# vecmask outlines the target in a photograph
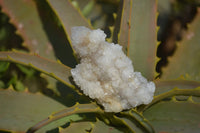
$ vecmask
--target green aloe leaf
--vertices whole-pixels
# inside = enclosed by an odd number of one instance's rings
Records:
[[[131,120],[129,118],[123,117],[117,117],[116,115],[115,119],[119,121],[122,121],[120,122],[124,124],[122,125],[124,125],[129,129],[127,131],[131,133],[143,133],[143,130],[139,127],[135,124],[137,123],[135,123]]]
[[[77,103],[73,106],[68,108],[52,114],[46,118],[39,122],[33,126],[29,128],[28,132],[30,132],[31,133],[36,131],[47,125],[51,124],[57,120],[63,119],[63,118],[75,115],[75,114],[88,113],[103,113],[103,109],[102,111],[99,106],[96,105],[96,103],[85,104],[81,104]]]
[[[72,123],[74,122],[70,123],[70,125],[68,127],[64,128],[59,128],[59,132],[62,133],[79,133],[86,132],[90,131],[90,133],[103,133],[101,132],[108,133],[122,133],[122,131],[118,130],[114,127],[109,126],[107,125],[103,122],[99,120],[95,121],[97,122],[76,122]]]
[[[47,0],[52,9],[58,17],[59,18],[64,29],[69,41],[70,41],[71,31],[71,27],[78,26],[85,26],[89,28],[93,28],[92,27],[89,21],[81,14],[79,10],[78,10],[74,7],[73,6],[69,0],[59,0],[59,2],[54,0]]]
[[[8,61],[21,64],[24,65],[29,66],[50,76],[56,79],[72,88],[74,88],[70,81],[71,74],[70,69],[71,71],[71,68],[57,62],[52,61],[41,57],[37,55],[33,55],[17,52],[0,52],[0,60],[3,61]]]
[[[124,0],[123,2],[123,6],[121,16],[121,20],[119,33],[118,42],[120,44],[124,47],[125,51],[127,48],[127,55],[132,59],[134,66],[135,70],[138,71],[142,72],[142,74],[150,80],[153,80],[155,75],[156,55],[157,35],[156,31],[157,11],[157,1],[155,0]]]
[[[137,108],[137,111],[142,112],[143,112],[155,104],[163,100],[170,98],[174,96],[181,96],[178,98],[182,97],[181,100],[184,100],[190,96],[199,97],[200,97],[200,87],[196,87],[198,88],[190,89],[184,89],[174,88],[169,91],[156,96],[154,96],[154,98],[151,103],[150,103],[146,105],[142,105]]]
[[[91,130],[92,128],[92,123],[90,122],[75,122],[73,123],[72,121],[68,127],[64,128],[60,127],[59,129],[59,133],[83,133]]]
[[[186,89],[192,89],[196,88],[200,86],[200,82],[196,81],[184,80],[157,80],[155,81],[156,87],[155,93],[154,95],[156,96],[169,91],[175,88]]]
[[[122,120],[123,122],[124,120],[124,124],[128,126],[132,131],[139,133],[142,132],[140,133],[146,132],[153,133],[154,131],[153,127],[151,125],[148,121],[148,120],[145,119],[142,114],[137,112],[136,110],[132,109],[132,110],[121,112],[120,113],[119,115],[118,113],[118,118]]]
[[[130,44],[128,48],[128,54],[129,56],[132,60],[136,71],[140,71],[147,79],[152,80],[154,79],[155,69],[156,63],[155,65],[156,55],[157,35],[156,29],[157,13],[157,1],[155,0],[133,0],[132,2],[131,19],[131,23],[130,21],[131,26],[130,31]]]
[[[97,119],[97,120],[94,124],[93,122],[93,127],[91,133],[103,133],[101,132],[108,133],[121,133],[123,132],[119,130],[114,127],[106,125],[105,123]],[[102,130],[103,128],[103,132]]]
[[[67,108],[65,106],[55,101],[50,98],[39,93],[35,94],[30,93],[26,92],[17,92],[11,89],[0,89],[0,129],[17,132],[24,132],[30,127],[41,120],[42,119],[46,117],[54,112]],[[69,118],[65,118],[65,120],[61,120],[60,122],[54,123],[53,124],[55,125],[51,125],[46,129],[51,129],[59,126],[67,122],[68,121],[69,123],[69,119],[79,119],[81,118],[77,115],[72,116],[74,117]],[[41,133],[44,133],[44,130],[40,130]]]
[[[189,25],[189,28],[187,32],[184,36],[183,40],[177,45],[177,49],[172,57],[169,58],[169,63],[167,67],[163,69],[162,79],[177,79],[181,77],[185,79],[192,80],[200,81],[200,68],[199,70],[200,63],[200,59],[199,61],[200,55],[200,44],[199,46],[200,38],[200,7],[196,16],[191,25]]]
[[[14,0],[0,0],[0,6],[2,7],[2,11],[8,15],[10,19],[10,22],[16,27],[17,31],[18,34],[22,37],[24,42],[23,43],[32,53],[36,53],[40,55],[41,56],[51,59],[56,59],[54,53],[51,43],[48,38],[48,37],[43,28],[43,24],[38,11],[36,3],[32,0],[26,1],[22,0],[18,0],[17,2]]]
[[[118,42],[122,47],[123,45],[123,50],[127,55],[127,51],[130,44],[130,29],[131,23],[130,25],[131,19],[131,14],[132,4],[132,0],[121,0],[120,4],[120,8],[118,12],[117,20],[116,25],[114,31],[114,33],[113,40]],[[118,26],[119,25],[121,26]]]
[[[18,0],[17,2],[14,0],[0,0],[0,6],[2,7],[2,11],[9,16],[10,20],[11,23],[15,26],[17,31],[15,32],[18,34],[22,37],[23,41],[23,45],[29,49],[31,53],[36,53],[43,57],[48,58],[56,61],[56,57],[53,49],[51,39],[50,41],[49,36],[46,32],[45,27],[47,24],[44,26],[44,21],[41,19],[50,19],[46,16],[40,16],[41,12],[38,7],[38,4],[33,0],[26,1],[22,0]],[[56,90],[56,80],[51,78],[51,77],[46,76],[42,76],[48,81],[48,88],[53,90],[56,94],[60,93]],[[54,34],[54,37],[57,38],[60,36],[56,35],[58,33],[56,29],[51,26],[51,34]],[[47,12],[42,11],[42,15],[43,15]],[[52,19],[50,23],[49,21],[48,24],[52,23]],[[42,8],[46,9],[44,6]],[[60,43],[59,41],[56,42]]]
[[[178,101],[172,100],[174,101],[163,101],[158,103],[154,105],[144,112],[144,116],[149,120],[155,129],[157,133],[176,133],[180,132],[183,133],[190,133],[188,132],[198,133],[199,131],[199,127],[200,119],[199,115],[200,109],[200,103],[196,103],[190,100],[191,101]]]

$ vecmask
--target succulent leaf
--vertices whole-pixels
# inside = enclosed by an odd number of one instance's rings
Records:
[[[157,80],[155,81],[156,87],[155,96],[156,96],[169,91],[173,89],[173,88],[188,89],[194,89],[200,86],[200,82],[196,81],[188,80]]]
[[[59,128],[59,133],[81,133],[89,131],[92,129],[92,125],[91,122],[71,122],[69,126],[65,128]]]
[[[153,105],[167,98],[170,98],[176,96],[191,96],[200,97],[200,87],[196,87],[198,88],[190,89],[183,89],[175,88],[169,91],[156,96],[155,95],[153,101],[149,104],[148,105],[140,106],[138,109],[139,112],[142,112],[146,110]]]
[[[199,35],[200,37],[200,7],[196,16],[196,17],[190,25],[189,25],[187,33],[184,35],[184,39],[177,45],[177,49],[172,57],[169,58],[169,63],[167,67],[163,69],[163,73],[161,79],[177,79],[181,77],[184,79],[190,80],[194,80],[199,81],[200,79],[200,68],[199,70],[200,63],[200,59],[199,61],[200,56],[199,52],[200,50],[200,46],[199,44],[200,40]]]
[[[134,122],[133,124],[133,121],[125,117],[119,117],[117,116],[114,118],[122,122],[124,126],[125,125],[127,128],[128,126],[127,132],[129,130],[130,133],[143,133],[143,130],[138,127],[137,126]]]
[[[85,104],[80,104],[78,103],[73,106],[68,108],[55,113],[54,113],[47,118],[34,125],[33,127],[29,128],[29,130],[27,132],[31,133],[36,131],[41,128],[55,121],[63,118],[69,116],[80,113],[103,113],[103,110],[100,109],[99,106],[98,107],[95,103]]]
[[[54,0],[47,0],[47,1],[52,8],[52,9],[58,17],[59,18],[64,29],[66,34],[69,41],[71,40],[71,28],[75,26],[85,26],[89,28],[93,28],[92,27],[89,21],[84,18],[84,17],[79,10],[76,9],[69,0],[61,0],[58,2]]]
[[[153,133],[154,131],[153,127],[152,126],[148,121],[148,120],[144,118],[145,117],[141,115],[143,114],[138,113],[136,110],[132,109],[132,110],[124,112],[122,112],[117,116],[120,117],[129,123],[128,121],[132,121],[133,125],[134,123],[137,128],[134,130],[139,130],[136,132],[146,132]]]
[[[130,36],[131,16],[132,4],[132,0],[121,0],[120,5],[121,6],[118,12],[117,20],[114,31],[114,35],[113,40],[117,43],[118,43],[123,46],[123,50],[127,55],[127,51],[130,44]]]
[[[156,47],[157,37],[156,33],[157,27],[156,29],[157,11],[157,1],[155,0],[124,0],[123,5],[121,17],[121,21],[118,40],[119,41],[118,43],[124,46],[125,49],[127,49],[127,54],[132,60],[134,64],[134,67],[136,71],[140,71],[147,79],[152,80],[153,80],[155,76],[156,56]],[[145,9],[146,10],[141,10],[141,9]]]
[[[14,0],[0,0],[0,6],[2,7],[2,11],[9,16],[10,20],[11,23],[15,26],[17,30],[16,33],[17,33],[22,37],[24,41],[24,45],[28,47],[28,48],[32,53],[36,53],[43,57],[45,57],[51,59],[56,59],[54,53],[51,43],[49,40],[47,35],[43,29],[43,24],[40,18],[37,8],[36,3],[32,0],[26,1],[22,0],[18,0],[17,2]]]
[[[0,52],[0,60],[3,61],[8,61],[18,63],[27,66],[31,67],[48,75],[60,81],[68,86],[72,88],[74,88],[74,87],[70,81],[71,74],[70,69],[71,71],[71,68],[64,65],[41,57],[37,55],[33,55],[17,52]]]
[[[149,120],[157,132],[163,133],[166,132],[175,132],[188,133],[192,131],[194,133],[198,133],[199,131],[199,126],[200,118],[198,114],[199,114],[200,108],[200,103],[196,103],[189,101],[176,101],[172,100],[174,101],[162,101],[154,105],[144,112],[144,116]]]
[[[17,92],[11,89],[0,89],[0,129],[3,129],[11,131],[25,132],[29,127],[36,123],[47,115],[62,109],[66,108],[66,107],[59,103],[49,98],[48,97],[38,93],[37,94],[33,94],[26,92]]]
[[[22,37],[23,41],[23,45],[26,46],[31,53],[36,53],[43,57],[48,58],[54,60],[56,60],[56,58],[54,50],[52,44],[52,40],[49,39],[49,36],[44,29],[47,24],[45,25],[43,20],[45,16],[41,16],[41,11],[39,10],[39,6],[36,1],[32,0],[27,1],[21,0],[17,1],[17,2],[13,0],[0,0],[0,4],[2,8],[2,11],[8,15],[10,19],[10,21],[16,28],[16,33],[18,34]],[[49,77],[45,75],[46,76],[42,76],[48,81],[48,88],[52,89],[55,93],[59,93],[56,89],[56,80]],[[53,34],[54,38],[58,38],[58,27],[54,28],[51,25],[51,34]],[[61,46],[61,44],[60,40],[56,42],[60,44]],[[44,13],[46,12],[42,11],[42,15],[46,14]],[[46,15],[44,19],[49,19]],[[52,21],[52,19],[51,22],[48,22],[48,26]]]
[[[121,133],[123,132],[118,130],[114,127],[112,127],[107,125],[103,122],[99,120],[95,121],[97,122],[71,122],[69,126],[65,128],[60,128],[60,133],[64,133],[68,132],[72,133],[85,132],[98,133],[102,133],[102,128],[103,130],[103,132],[108,133]]]
[[[156,58],[156,54],[157,36],[156,30],[157,30],[156,26],[157,16],[157,0],[142,0],[144,1],[137,0],[133,0],[132,5],[133,3],[131,14],[131,19],[130,40],[130,45],[128,49],[128,53],[129,57],[133,60],[134,64],[135,70],[139,71],[143,72],[142,73],[147,79],[152,80],[154,79],[155,66],[156,66],[155,62]],[[141,10],[141,9],[145,9],[146,10]]]
[[[31,54],[16,52],[0,52],[0,86],[6,87],[4,76],[10,68],[9,67],[10,62],[18,63],[17,67],[25,74],[32,86],[42,85],[42,81],[34,75],[35,70],[31,71],[22,65],[34,68],[42,73],[49,82],[49,86],[55,89],[56,94],[61,94],[52,96],[53,100],[40,93],[31,93],[25,88],[26,84],[25,80],[21,81],[18,73],[14,73],[9,81],[7,86],[13,84],[7,89],[0,89],[0,132],[24,132],[31,133],[37,131],[39,133],[50,132],[56,130],[61,133],[68,132],[89,132],[93,133],[104,132],[114,133],[129,132],[143,133],[166,132],[199,132],[199,127],[200,119],[199,115],[200,107],[200,71],[199,67],[200,63],[199,58],[200,45],[194,45],[200,42],[200,8],[198,10],[196,17],[185,34],[183,39],[180,43],[174,56],[169,59],[169,65],[163,69],[163,74],[161,79],[154,80],[157,87],[153,101],[147,105],[140,105],[133,109],[124,111],[119,113],[106,113],[95,103],[88,100],[86,104],[74,103],[78,98],[81,103],[84,103],[85,96],[80,100],[74,93],[67,90],[63,91],[59,85],[56,86],[56,79],[78,92],[71,79],[71,69],[75,64],[75,60],[72,53],[72,48],[68,45],[67,50],[59,48],[61,44],[70,44],[71,42],[71,27],[78,26],[85,26],[92,29],[93,28],[90,23],[72,3],[77,1],[65,0],[59,0],[59,2],[54,0],[18,0],[17,2],[13,0],[0,0],[1,11],[8,15],[10,22],[15,26],[17,34],[22,37],[24,46],[29,49]],[[156,27],[157,15],[157,0],[121,0],[120,5],[118,0],[100,0],[96,1],[92,0],[83,1],[79,0],[82,4],[82,13],[90,18],[95,27],[99,28],[106,23],[106,15],[111,16],[111,12],[105,15],[105,7],[108,3],[121,6],[116,25],[110,27],[111,37],[107,39],[123,46],[123,50],[133,61],[135,70],[140,72],[149,80],[153,80],[157,76],[155,70],[159,59],[156,55],[156,50],[158,46],[157,37],[158,27]],[[161,7],[159,9],[161,13],[165,10],[170,11],[170,2],[160,0]],[[55,51],[58,58],[63,57],[64,63],[68,66],[63,65],[60,61],[56,61]],[[70,101],[70,107],[64,106],[65,102],[62,101]],[[0,31],[2,33],[0,39],[5,38],[4,31]],[[64,51],[64,57],[56,52]],[[193,1],[196,8],[197,1]],[[92,120],[89,118],[92,112]],[[20,91],[22,91],[17,93],[14,89]],[[53,61],[46,59],[47,58],[52,59]],[[9,35],[5,35],[9,39]],[[57,48],[55,44],[59,44]],[[103,4],[100,7],[99,3]],[[11,42],[7,42],[6,45]],[[52,44],[54,44],[53,50]]]
[[[102,128],[104,131],[103,132],[106,133],[122,133],[122,131],[118,130],[114,127],[106,125],[105,123],[99,120],[98,120],[94,123],[93,124],[93,129],[92,127],[91,133],[102,133],[102,132]]]

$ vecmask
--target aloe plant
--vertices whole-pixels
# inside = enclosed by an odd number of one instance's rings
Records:
[[[199,68],[200,64],[199,60],[200,40],[200,4],[198,0],[194,1],[186,0],[183,2],[176,0],[172,2],[168,0],[111,0],[107,1],[103,0],[88,0],[84,1],[78,0],[61,0],[57,1],[53,0],[0,0],[1,13],[0,16],[0,41],[1,45],[0,62],[0,132],[42,132],[90,132],[95,133],[102,132],[107,132],[118,133],[122,132],[149,133],[180,132],[186,133],[191,132],[195,133],[200,131],[199,123],[200,121],[200,75]],[[140,71],[142,75],[156,84],[156,91],[153,101],[147,105],[141,105],[137,107],[117,113],[108,113],[95,101],[84,95],[74,83],[70,71],[79,61],[73,51],[71,44],[71,28],[75,26],[85,26],[91,29],[99,28],[103,28],[108,35],[107,41],[118,43],[123,46],[124,53],[132,60],[136,71]],[[158,26],[157,21],[163,17],[168,20],[167,14],[175,14],[178,16],[188,5],[194,11],[188,15],[193,16],[186,23],[181,20],[173,20],[173,24],[167,28],[174,30],[173,34],[165,35],[163,39],[156,38],[164,33],[165,21]],[[173,55],[169,57],[168,54],[162,54],[163,48],[167,48],[177,42]],[[168,64],[164,67],[162,64],[164,59],[168,59]],[[181,39],[177,39],[177,35],[181,36]],[[179,27],[178,32],[176,27]]]

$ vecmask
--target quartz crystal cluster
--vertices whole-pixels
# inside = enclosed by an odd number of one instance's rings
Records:
[[[91,30],[82,26],[77,27],[73,27],[71,33],[72,45],[77,55],[81,59],[79,64],[73,69],[71,71],[72,76],[76,84],[77,84],[86,96],[87,94],[90,98],[98,100],[96,101],[103,106],[106,112],[119,112],[125,109],[129,109],[137,106],[141,104],[147,104],[151,102],[153,98],[155,89],[155,85],[153,82],[149,82],[142,76],[140,72],[135,72],[131,60],[124,54],[122,50],[122,46],[113,43],[109,43],[105,41],[106,36],[104,32],[99,29],[95,30]]]

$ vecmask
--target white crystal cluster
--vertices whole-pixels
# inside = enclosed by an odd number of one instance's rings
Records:
[[[73,27],[71,33],[72,45],[76,53],[81,59],[80,63],[75,68],[70,71],[76,84],[80,87],[84,94],[89,96],[90,98],[95,99],[103,106],[106,112],[119,112],[124,109],[128,109],[137,106],[141,104],[147,104],[152,101],[155,89],[155,85],[153,82],[149,82],[142,76],[140,72],[134,72],[132,61],[124,54],[120,45],[106,42],[105,40],[106,36],[103,31],[99,29],[95,30],[91,30],[85,27],[82,26],[78,27]]]

